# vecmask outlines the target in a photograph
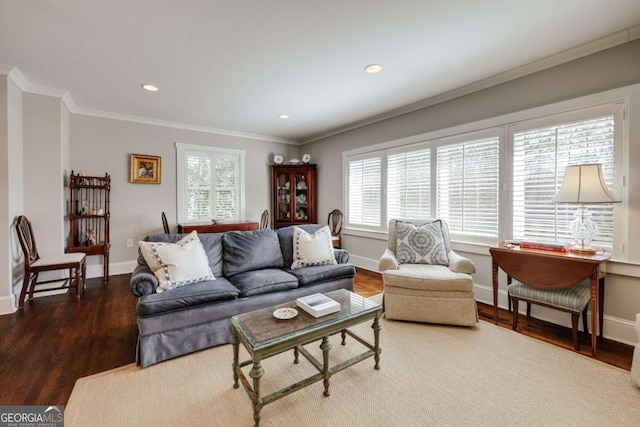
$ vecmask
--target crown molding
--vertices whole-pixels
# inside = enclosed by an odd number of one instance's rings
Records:
[[[230,130],[197,125],[171,121],[111,112],[74,106],[72,110],[70,107],[70,112],[76,114],[104,118],[165,127],[228,136],[279,143],[299,145],[298,141],[264,135],[254,134]]]
[[[256,140],[296,145],[299,145],[299,141],[265,135],[255,134],[178,122],[164,120],[112,112],[80,107],[76,105],[69,91],[50,87],[32,84],[27,80],[17,67],[0,64],[0,75],[6,75],[24,92],[33,94],[60,98],[71,113],[76,114],[110,119],[179,129]]]
[[[24,76],[16,67],[0,64],[0,74],[5,75],[12,81],[16,84],[20,90],[24,91],[27,86],[28,86],[28,82]]]
[[[565,63],[579,58],[605,50],[631,41],[640,38],[640,25],[631,27],[572,48],[490,77],[400,108],[396,109],[355,122],[312,137],[301,141],[302,145],[352,130],[416,111],[491,87]]]

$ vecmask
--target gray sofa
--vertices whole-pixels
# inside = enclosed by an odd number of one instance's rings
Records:
[[[140,254],[130,280],[130,291],[138,297],[137,310],[139,333],[136,360],[143,368],[168,359],[229,342],[231,338],[230,319],[233,315],[291,301],[302,296],[344,288],[353,291],[355,268],[348,263],[348,252],[336,248],[335,253],[337,264],[305,267],[292,270],[293,254],[293,227],[287,227],[275,231],[266,229],[257,231],[198,234],[216,280],[200,282],[157,293],[158,280]],[[158,234],[144,238],[150,242],[178,242],[185,234]],[[312,224],[300,226],[311,234],[323,226]]]

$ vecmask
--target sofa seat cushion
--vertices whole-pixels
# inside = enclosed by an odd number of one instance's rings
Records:
[[[183,287],[173,289],[160,293],[156,293],[144,296],[139,298],[136,310],[139,316],[148,316],[171,311],[210,303],[236,299],[241,292],[231,284],[225,277],[220,277],[215,280],[202,282]]]
[[[224,262],[223,269],[224,273],[227,277],[246,272],[263,269],[278,268],[283,266],[283,259],[278,237],[275,231],[268,229],[253,231],[232,231],[224,233],[222,239],[224,249],[223,256]]]
[[[284,270],[298,278],[298,287],[303,287],[319,283],[346,278],[353,278],[355,275],[355,266],[348,264],[338,264],[334,265],[328,265],[304,267],[292,270],[288,269]]]
[[[383,274],[384,285],[386,289],[388,286],[429,291],[469,292],[473,290],[473,278],[468,274],[452,272],[447,266],[437,265],[415,264],[401,264],[397,270],[385,270]]]
[[[236,274],[228,278],[231,283],[240,291],[240,297],[246,297],[254,295],[262,294],[293,289],[298,288],[298,279],[291,274],[279,269],[262,269]]]

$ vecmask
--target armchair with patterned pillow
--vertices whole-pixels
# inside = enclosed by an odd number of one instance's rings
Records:
[[[475,326],[478,322],[477,306],[474,296],[472,274],[476,272],[475,265],[471,260],[458,254],[451,249],[448,227],[445,221],[437,219],[393,219],[389,221],[388,246],[379,261],[379,270],[383,273],[385,317],[389,319],[466,326]]]

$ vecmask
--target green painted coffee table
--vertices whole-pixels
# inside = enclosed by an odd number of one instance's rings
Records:
[[[329,381],[332,375],[354,364],[373,356],[375,361],[374,369],[379,369],[381,349],[379,345],[380,317],[382,313],[382,306],[370,300],[344,289],[325,293],[329,297],[340,303],[342,310],[316,319],[300,308],[296,317],[289,320],[278,320],[272,315],[276,309],[288,307],[296,308],[295,302],[287,303],[231,317],[232,334],[234,388],[238,388],[241,381],[253,404],[255,426],[260,426],[260,412],[263,406],[289,394],[321,380],[324,384],[324,396],[329,396]],[[265,374],[260,362],[264,359],[294,349],[294,363],[298,363],[300,353],[318,370],[318,373],[266,396],[260,395],[260,379]],[[331,348],[329,337],[339,332],[342,336],[342,345],[346,345],[346,335],[350,336],[367,348],[367,351],[337,365],[329,366],[329,352]],[[372,344],[347,329],[368,320],[373,320],[374,343]],[[320,362],[302,346],[322,339],[321,347],[324,361]],[[239,362],[239,345],[240,341],[247,350],[251,360]],[[253,365],[248,375],[253,381],[249,382],[242,369],[249,364]]]

